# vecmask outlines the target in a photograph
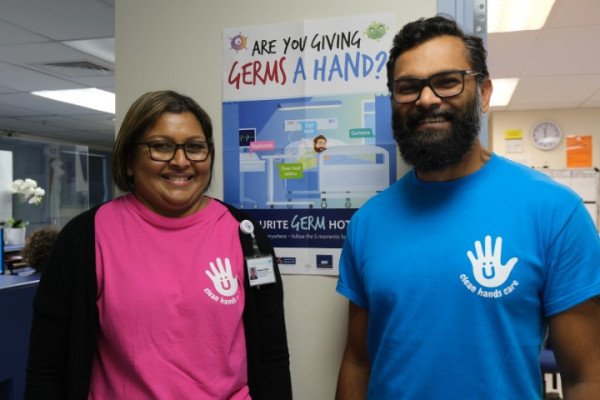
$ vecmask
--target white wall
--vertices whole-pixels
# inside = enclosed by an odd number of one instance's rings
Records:
[[[168,2],[161,0],[131,0],[116,2],[116,72],[117,126],[119,126],[128,107],[138,96],[149,90],[172,89],[188,94],[197,100],[213,118],[217,155],[222,147],[221,129],[222,125],[221,100],[222,59],[221,32],[223,28],[294,21],[391,12],[396,16],[396,30],[406,22],[425,16],[433,16],[436,12],[436,0],[373,0],[357,2],[338,0],[273,1],[269,0],[240,1],[222,0],[173,0]],[[331,277],[286,275],[284,279],[286,315],[291,356],[291,366],[295,400],[331,400],[334,396],[335,386],[345,338],[347,302],[335,292],[336,279]],[[222,159],[218,156],[215,165],[211,195],[222,199],[223,189],[223,172]]]
[[[11,151],[0,150],[0,221],[6,221],[12,217],[12,196],[11,185],[13,178],[13,160]]]
[[[538,168],[547,167],[551,169],[561,169],[566,168],[566,136],[571,135],[592,136],[592,167],[600,168],[600,152],[598,146],[600,139],[600,109],[596,108],[589,109],[565,109],[521,111],[497,111],[491,113],[489,126],[490,136],[490,147],[495,153],[509,157],[523,158],[532,161],[526,165]],[[559,145],[554,149],[545,151],[535,148],[530,141],[530,132],[535,123],[542,120],[551,120],[558,124],[562,132],[562,139]],[[506,153],[505,130],[518,129],[522,130],[523,137],[522,141],[523,145],[522,153]]]

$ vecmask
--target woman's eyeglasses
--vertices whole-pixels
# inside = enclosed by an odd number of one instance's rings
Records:
[[[195,162],[205,161],[210,154],[211,144],[204,141],[192,141],[181,144],[159,141],[150,141],[146,142],[138,142],[137,145],[143,145],[148,147],[151,159],[155,161],[168,162],[174,158],[176,153],[179,148],[183,149],[185,157],[190,161]]]

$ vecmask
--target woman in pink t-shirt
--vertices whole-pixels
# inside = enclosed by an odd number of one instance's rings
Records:
[[[192,99],[170,90],[145,93],[134,102],[123,120],[113,151],[113,174],[116,185],[127,194],[77,216],[62,229],[36,293],[25,399],[227,399],[231,400],[264,399],[291,399],[289,360],[284,319],[282,283],[273,250],[264,232],[252,218],[231,206],[205,195],[211,180],[215,154],[211,120],[204,110]],[[253,258],[251,268],[255,267],[257,246],[263,267],[273,275],[260,286],[250,283],[247,257]]]

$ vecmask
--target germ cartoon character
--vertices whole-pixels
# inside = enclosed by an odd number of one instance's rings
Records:
[[[384,24],[380,22],[374,22],[366,29],[365,33],[369,39],[377,40],[384,36],[389,28]]]
[[[245,49],[248,43],[248,37],[239,33],[239,34],[231,38],[230,37],[230,41],[231,49],[236,50],[236,52],[240,51]]]

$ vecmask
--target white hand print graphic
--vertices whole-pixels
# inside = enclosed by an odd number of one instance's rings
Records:
[[[224,258],[225,266],[220,258],[216,258],[217,268],[213,262],[210,262],[210,266],[212,273],[207,270],[205,272],[211,279],[216,290],[223,296],[233,296],[237,292],[238,286],[237,276],[233,278],[230,262],[228,258]]]
[[[501,237],[496,238],[495,245],[493,249],[491,236],[485,236],[485,252],[483,249],[480,241],[475,241],[476,258],[472,252],[468,250],[467,255],[472,264],[474,276],[478,283],[486,287],[497,287],[504,283],[507,279],[518,260],[516,257],[511,258],[505,265],[501,265],[502,241]]]

